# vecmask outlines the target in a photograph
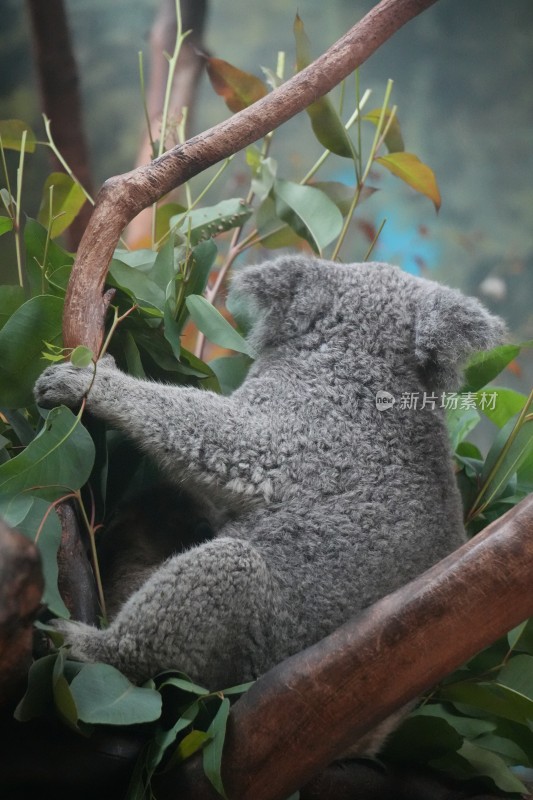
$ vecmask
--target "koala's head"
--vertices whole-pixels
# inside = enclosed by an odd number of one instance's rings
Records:
[[[435,282],[411,276],[396,267],[381,263],[341,264],[295,255],[243,269],[234,277],[228,301],[229,309],[241,318],[245,317],[250,327],[249,340],[258,352],[271,348],[288,346],[296,350],[332,349],[351,358],[368,357],[412,365],[428,387],[450,389],[459,385],[461,368],[473,352],[492,348],[502,342],[506,331],[503,321],[488,312],[479,301]]]

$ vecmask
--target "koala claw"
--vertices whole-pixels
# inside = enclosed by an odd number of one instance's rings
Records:
[[[34,394],[37,404],[44,408],[50,408],[63,404],[70,407],[76,407],[80,405],[83,398],[89,391],[94,375],[94,367],[78,368],[69,363],[60,363],[47,368],[39,377],[34,388]]]

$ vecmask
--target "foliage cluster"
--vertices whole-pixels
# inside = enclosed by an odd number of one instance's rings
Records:
[[[395,108],[390,106],[391,83],[380,108],[362,113],[371,93],[360,94],[356,75],[355,108],[347,122],[327,97],[307,109],[312,127],[325,152],[299,181],[281,177],[273,154],[274,134],[246,150],[249,191],[210,206],[204,200],[231,160],[223,164],[195,198],[187,185],[183,206],[170,201],[154,205],[150,249],[130,250],[121,242],[109,267],[108,287],[115,290],[105,344],[122,369],[133,375],[230,393],[241,382],[254,355],[228,311],[217,309],[225,279],[238,258],[258,248],[303,248],[338,259],[356,208],[377,188],[368,182],[380,167],[392,172],[439,207],[440,197],[434,173],[415,156],[406,152]],[[98,582],[97,538],[100,530],[125,492],[143,483],[156,470],[118,434],[63,407],[45,413],[33,403],[32,385],[47,363],[68,356],[81,366],[100,356],[82,348],[65,354],[60,336],[64,297],[74,257],[58,241],[87,198],[68,168],[47,178],[38,220],[26,218],[21,207],[25,157],[37,147],[36,137],[21,121],[0,122],[0,146],[5,184],[0,193],[5,211],[0,218],[0,235],[14,236],[19,284],[0,286],[0,516],[38,543],[46,579],[41,627],[53,616],[69,616],[57,587],[57,550],[62,532],[56,506],[68,500],[75,504],[88,538],[94,571]],[[68,653],[57,638],[55,651],[34,661],[26,694],[15,712],[20,720],[53,713],[78,732],[89,735],[96,725],[141,726],[148,739],[130,787],[130,798],[143,798],[153,773],[202,750],[207,775],[221,793],[220,758],[230,699],[247,688],[235,687],[213,693],[194,685],[180,672],[164,673],[138,688],[108,664],[82,665],[68,659]],[[385,759],[420,762],[465,778],[483,775],[489,784],[511,794],[525,790],[511,766],[533,766],[533,627],[527,621],[440,684],[409,717],[387,748]],[[532,396],[490,385],[496,404],[485,403],[488,386],[519,353],[522,345],[505,345],[471,361],[464,388],[448,417],[468,528],[473,535],[512,506],[533,489]],[[214,87],[233,112],[243,108],[283,81],[284,57],[280,54],[276,70],[265,70],[267,83],[213,57],[207,66]],[[355,185],[315,180],[316,173],[332,155],[352,160]],[[499,430],[486,456],[467,438],[484,414]],[[309,44],[299,17],[295,24],[297,69],[309,63]],[[16,178],[10,177],[5,155],[6,149],[20,153]],[[168,107],[158,142],[153,139],[154,155],[162,151],[168,134]],[[374,134],[367,156],[363,156],[362,126],[373,126]],[[44,145],[56,150],[48,120]],[[170,59],[169,86],[176,59],[176,51]],[[105,599],[100,592],[101,611],[105,625]],[[214,356],[206,360],[207,342]]]

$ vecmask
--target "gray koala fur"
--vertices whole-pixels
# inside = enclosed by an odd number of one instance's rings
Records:
[[[58,621],[75,658],[109,662],[138,682],[172,666],[214,690],[255,678],[281,660],[321,639],[362,609],[411,580],[464,542],[461,502],[453,474],[450,450],[439,393],[459,388],[462,363],[473,352],[500,344],[505,326],[475,299],[381,263],[342,265],[295,255],[241,270],[233,280],[229,301],[234,312],[246,312],[253,323],[248,339],[258,355],[243,385],[229,397],[198,389],[163,385],[126,376],[104,358],[93,371],[62,364],[48,368],[37,381],[35,393],[38,404],[77,406],[88,390],[87,409],[125,432],[162,466],[169,478],[223,513],[210,521],[218,529],[214,539],[166,560],[126,602],[107,629],[99,630],[73,621]],[[437,393],[436,408],[403,409],[398,402],[380,413],[374,399],[380,389],[398,398],[404,393]]]

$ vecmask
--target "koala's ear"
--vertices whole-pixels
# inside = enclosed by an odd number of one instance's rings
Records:
[[[429,282],[421,284],[421,290],[416,300],[415,354],[429,387],[433,389],[455,389],[460,387],[462,369],[470,356],[477,351],[487,350],[504,342],[506,331],[505,323],[500,318],[489,313],[477,299],[464,296],[461,292]]]
[[[306,267],[304,259],[296,257],[285,257],[244,268],[235,274],[231,284],[229,298],[230,302],[235,302],[241,299],[250,300],[259,308],[266,308],[279,303],[288,304],[292,300],[296,288],[302,277]]]

